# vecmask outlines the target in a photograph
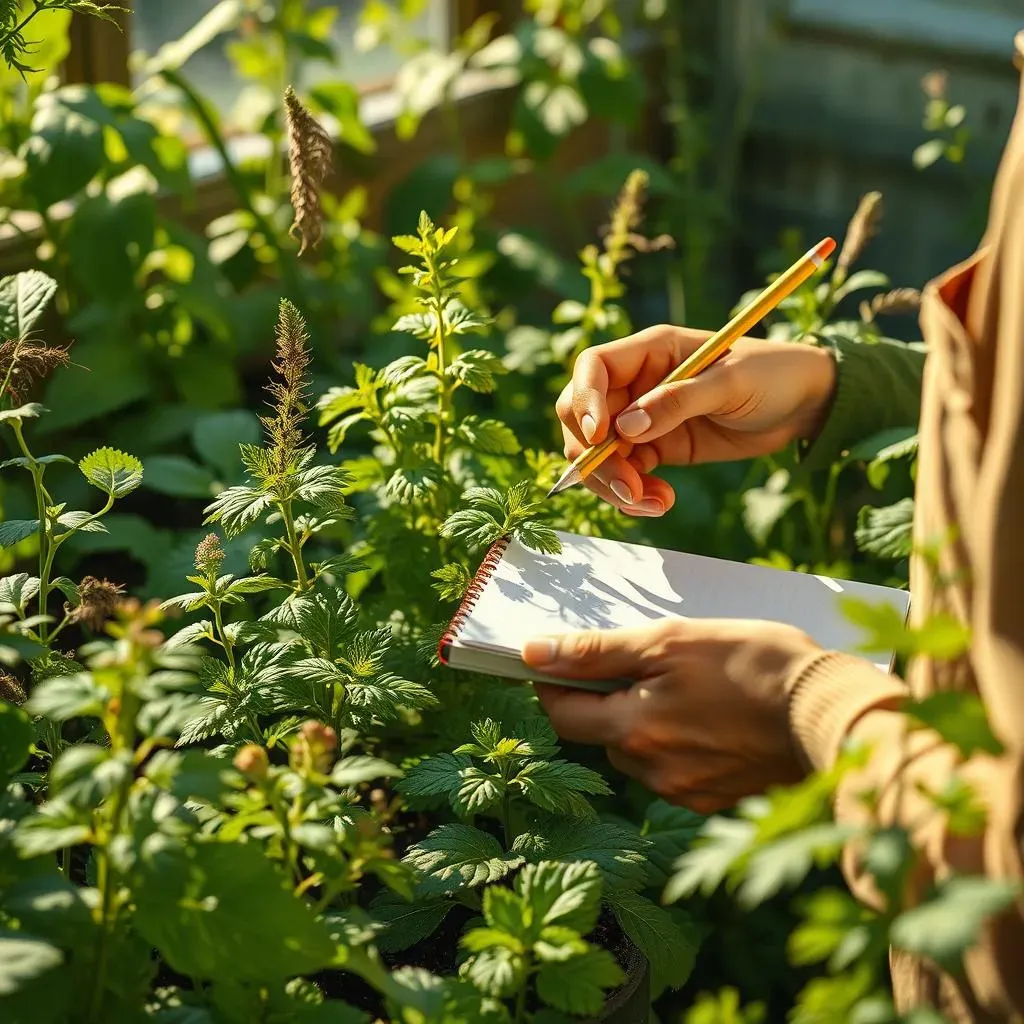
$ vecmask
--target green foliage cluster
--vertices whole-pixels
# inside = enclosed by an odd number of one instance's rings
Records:
[[[64,58],[68,14],[105,5],[38,0],[0,5],[0,37],[11,73],[0,71],[0,204],[13,231],[34,239],[41,268],[0,279],[0,435],[11,452],[2,473],[0,628],[0,1016],[17,1024],[103,1022],[341,1024],[561,1024],[602,1018],[618,992],[641,989],[636,1022],[686,1015],[692,1023],[764,1020],[758,989],[694,967],[718,934],[723,888],[743,914],[778,900],[834,861],[850,833],[830,822],[830,796],[863,751],[832,772],[708,820],[626,786],[600,755],[561,749],[530,688],[440,668],[436,643],[488,545],[505,535],[555,553],[559,530],[617,535],[638,529],[581,489],[540,501],[561,467],[560,438],[547,409],[581,348],[631,331],[626,275],[658,263],[686,293],[699,268],[640,231],[645,191],[671,212],[706,199],[684,228],[690,243],[721,222],[722,212],[698,186],[698,148],[666,169],[627,152],[556,186],[608,196],[623,185],[600,241],[582,246],[577,269],[533,235],[491,221],[492,189],[552,160],[570,132],[591,117],[629,124],[642,98],[642,78],[622,46],[625,29],[613,3],[535,0],[505,36],[486,15],[442,54],[408,30],[418,5],[366,4],[358,39],[401,53],[399,137],[409,138],[435,106],[451,133],[451,154],[418,167],[391,197],[395,253],[363,225],[366,191],[317,192],[320,247],[297,261],[286,180],[275,158],[238,159],[218,114],[184,70],[190,56],[221,36],[248,93],[235,117],[278,153],[286,137],[280,88],[305,64],[334,65],[331,8],[223,0],[186,36],[139,61],[138,87],[64,86],[29,71]],[[871,439],[830,470],[822,502],[785,460],[686,475],[679,487],[698,511],[671,543],[816,570],[898,578],[910,549],[908,487],[917,440],[909,434]],[[890,943],[955,968],[981,922],[1015,895],[977,878],[949,878],[913,910],[899,902],[917,854],[903,832],[865,826],[871,871],[890,903],[874,914],[837,888],[813,888],[799,905],[788,957],[814,975],[798,994],[792,1020],[898,1020],[885,994],[885,952]],[[783,307],[773,337],[841,332],[867,345],[880,336],[877,318],[914,304],[905,290],[879,292],[846,317],[851,297],[889,282],[853,267],[877,225],[879,197],[865,199],[838,260]],[[515,84],[504,155],[467,158],[454,96],[468,74],[497,69]],[[237,208],[197,232],[168,212],[195,188],[182,135],[193,127],[218,156]],[[870,636],[910,657],[956,658],[970,640],[959,623],[940,619],[909,630],[870,607],[849,609]],[[355,87],[333,76],[301,93],[350,160],[374,156]],[[907,710],[968,755],[999,750],[977,702],[949,693]],[[966,836],[983,825],[974,795],[962,783],[931,797]],[[683,21],[671,5],[644,4],[643,17],[675,53]],[[263,340],[276,313],[276,347],[262,416],[250,410],[263,374]],[[42,329],[79,338],[71,352],[41,342]],[[693,142],[693,125],[680,114],[676,134]],[[31,52],[28,28],[51,27]],[[872,488],[891,504],[863,506]]]

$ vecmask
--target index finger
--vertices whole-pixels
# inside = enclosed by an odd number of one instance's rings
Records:
[[[600,443],[606,436],[611,419],[607,401],[609,390],[628,388],[640,376],[658,381],[662,379],[688,355],[697,349],[708,336],[708,332],[658,325],[638,332],[626,338],[584,350],[577,359],[573,369],[571,406],[576,419],[590,444]]]

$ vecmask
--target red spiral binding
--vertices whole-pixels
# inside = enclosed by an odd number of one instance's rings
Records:
[[[448,652],[491,577],[498,566],[511,540],[511,536],[505,536],[494,542],[481,563],[446,631],[438,644],[438,658],[443,665],[448,665]]]

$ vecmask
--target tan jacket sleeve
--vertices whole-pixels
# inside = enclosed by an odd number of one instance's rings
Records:
[[[966,673],[986,706],[990,723],[1006,750],[997,758],[977,757],[962,768],[989,808],[985,835],[967,840],[950,834],[938,813],[917,790],[918,782],[938,791],[957,768],[957,754],[933,733],[907,733],[905,719],[896,711],[908,690],[897,680],[852,657],[834,653],[816,655],[798,669],[790,684],[792,729],[798,745],[814,768],[831,767],[847,739],[867,740],[875,753],[868,767],[843,783],[836,803],[836,817],[853,823],[865,813],[857,795],[870,790],[880,795],[882,822],[912,828],[925,858],[916,889],[953,871],[1021,880],[1024,837],[1024,81],[1021,102],[993,191],[988,230],[975,256],[936,287],[936,316],[921,322],[930,349],[950,339],[928,337],[929,331],[950,333],[974,361],[967,376],[974,380],[970,408],[962,411],[980,442],[976,447],[962,444],[947,422],[931,436],[921,435],[922,458],[925,444],[941,446],[941,471],[948,480],[969,473],[973,484],[972,521],[965,524],[972,637]],[[1024,902],[992,923],[966,961],[969,988],[978,1005],[1005,1019],[1024,1016]],[[852,850],[844,864],[851,887],[867,903],[877,897]],[[918,505],[932,499],[919,480]],[[931,689],[914,675],[916,693]],[[939,670],[921,679],[947,679]],[[1024,53],[1024,32],[1016,43]]]

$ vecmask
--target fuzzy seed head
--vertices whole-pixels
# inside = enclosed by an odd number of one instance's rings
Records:
[[[604,235],[605,251],[616,265],[629,259],[633,252],[649,252],[672,247],[675,242],[666,234],[650,240],[639,231],[642,222],[649,178],[646,172],[636,169],[630,173],[612,209],[610,224]]]
[[[308,720],[300,728],[298,737],[292,751],[293,767],[299,769],[303,767],[322,774],[328,773],[333,763],[338,745],[338,738],[334,729],[316,721]]]
[[[863,196],[854,215],[849,223],[841,252],[836,266],[845,273],[858,261],[869,241],[878,233],[883,212],[882,193],[873,190]]]
[[[0,382],[7,380],[7,392],[15,403],[21,403],[33,385],[45,379],[55,369],[67,366],[71,360],[67,348],[51,347],[25,340],[8,340],[0,343]]]
[[[211,532],[198,545],[195,552],[195,566],[198,574],[214,578],[218,573],[225,556],[218,536]]]
[[[117,611],[122,602],[124,587],[108,580],[86,575],[79,584],[79,604],[74,607],[66,603],[64,608],[70,623],[85,626],[95,632],[101,629],[106,621]]]
[[[266,750],[261,746],[254,744],[247,744],[238,750],[233,761],[234,767],[242,774],[252,781],[261,781],[266,778],[269,768],[269,760]]]
[[[861,303],[861,318],[866,322],[872,322],[877,315],[897,315],[914,313],[920,308],[922,295],[919,290],[911,288],[900,288],[874,296],[869,302]]]
[[[320,191],[332,168],[332,147],[330,138],[325,130],[300,101],[291,86],[285,93],[285,104],[291,178],[291,198],[295,218],[289,234],[300,243],[299,256],[311,247],[315,248],[322,238],[324,217],[321,204]]]

